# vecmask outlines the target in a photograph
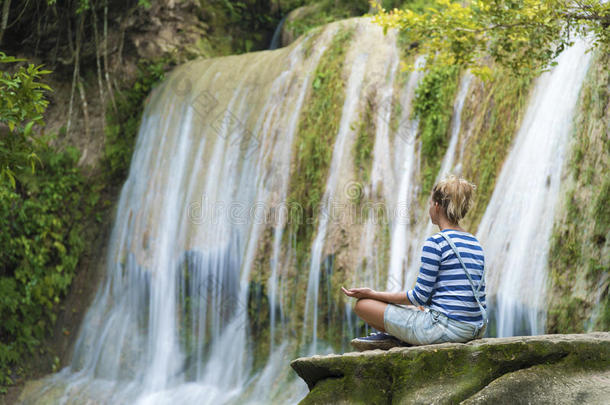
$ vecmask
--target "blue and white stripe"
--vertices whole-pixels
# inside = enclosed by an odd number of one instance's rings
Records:
[[[407,297],[413,305],[425,305],[446,315],[452,319],[478,325],[482,320],[482,314],[473,294],[469,281],[457,257],[445,239],[438,233],[426,239],[422,252],[420,272],[414,288],[407,292]],[[479,290],[479,298],[482,304],[486,309],[485,294],[485,282],[482,278],[484,271],[484,255],[482,247],[476,238],[470,233],[449,229],[441,231],[448,235],[454,242],[474,283],[475,289],[479,287],[479,283],[483,283]]]

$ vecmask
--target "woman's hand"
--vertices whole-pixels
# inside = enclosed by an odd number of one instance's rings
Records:
[[[375,293],[375,291],[369,288],[356,288],[346,289],[342,286],[341,289],[345,295],[355,298],[373,298]]]

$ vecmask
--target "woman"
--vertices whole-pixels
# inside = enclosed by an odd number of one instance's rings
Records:
[[[460,227],[459,222],[466,214],[472,203],[475,186],[467,181],[452,175],[437,183],[433,188],[429,204],[429,213],[432,223],[439,226],[440,231],[426,240],[422,251],[420,271],[414,289],[405,292],[379,292],[366,288],[341,289],[347,296],[358,298],[354,310],[356,314],[371,326],[381,332],[353,340],[351,344],[360,350],[375,348],[387,348],[401,344],[420,345],[448,342],[463,342],[482,337],[486,330],[487,318],[485,302],[484,257],[482,248],[475,236]]]

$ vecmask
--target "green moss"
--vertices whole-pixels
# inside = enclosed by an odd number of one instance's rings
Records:
[[[362,185],[367,184],[370,179],[370,172],[372,164],[372,154],[374,146],[375,136],[375,124],[374,120],[375,114],[375,92],[367,94],[364,112],[361,112],[359,122],[356,124],[357,134],[356,140],[353,146],[353,159],[357,181]],[[360,192],[352,194],[352,200],[355,204],[359,204],[362,200],[363,194],[361,186]]]
[[[309,37],[306,42],[305,42],[303,47],[304,53],[305,58],[306,58],[310,57],[312,49],[315,45],[317,42],[317,40],[320,36],[324,30],[324,26],[320,26],[313,29],[309,32]]]
[[[462,176],[477,185],[474,203],[462,225],[474,230],[477,228],[492,195],[495,183],[510,148],[512,140],[520,125],[527,103],[533,78],[528,76],[514,77],[508,70],[497,67],[493,69],[493,77],[486,83],[473,85],[473,90],[463,109],[462,121],[471,134],[464,145],[463,168]]]
[[[321,1],[308,1],[306,8],[301,9],[298,18],[293,19],[285,23],[284,29],[292,33],[295,38],[304,34],[315,28],[335,21],[365,14],[369,8],[368,0],[323,0]]]
[[[418,134],[421,139],[421,150],[422,162],[421,166],[422,176],[422,194],[427,195],[431,189],[440,167],[441,160],[448,144],[448,134],[453,108],[453,101],[456,93],[459,74],[459,68],[455,66],[445,66],[433,65],[418,85],[413,106],[413,115],[419,119],[419,129]]]
[[[345,268],[337,267],[336,262],[336,257],[334,254],[326,257],[321,266],[320,283],[320,292],[318,310],[319,325],[318,330],[318,339],[322,340],[326,343],[332,346],[334,350],[339,350],[343,341],[343,319],[345,319],[345,307],[340,296],[340,287],[346,278]]]
[[[342,77],[345,53],[354,31],[353,28],[341,28],[336,34],[317,67],[313,77],[311,92],[300,116],[299,128],[295,145],[295,161],[290,178],[288,205],[300,207],[297,217],[290,217],[290,227],[295,239],[298,265],[302,265],[305,261],[317,222],[319,208],[332,156],[334,140],[338,131],[344,97],[344,81]]]
[[[566,183],[561,211],[558,215],[552,234],[549,258],[550,290],[550,299],[547,329],[550,333],[581,332],[588,330],[608,330],[610,326],[610,311],[608,307],[608,284],[603,281],[610,267],[610,166],[609,158],[610,140],[607,135],[610,128],[610,74],[605,68],[610,62],[610,55],[597,54],[582,89],[574,124],[572,149],[568,160],[567,171],[570,180]]]
[[[385,269],[389,268],[390,258],[390,249],[391,241],[390,228],[389,226],[390,222],[388,216],[383,216],[381,222],[380,221],[381,227],[380,231],[377,236],[379,251],[379,264],[380,268]],[[388,281],[388,276],[387,272],[383,272],[380,278],[380,286],[386,286]]]
[[[335,403],[343,401],[347,403],[433,403],[458,403],[469,397],[502,375],[534,366],[546,367],[550,365],[553,369],[568,372],[585,368],[589,370],[608,369],[610,348],[607,340],[592,341],[585,338],[577,339],[553,340],[535,337],[528,341],[517,339],[511,341],[493,340],[486,344],[470,345],[454,344],[425,346],[375,354],[370,352],[357,355],[314,358],[293,361],[292,366],[313,388],[302,403]]]
[[[603,244],[610,228],[610,177],[607,172],[605,173],[598,173],[599,167],[593,167],[589,166],[588,168],[592,174],[591,177],[598,176],[603,176],[602,184],[597,193],[593,202],[592,213],[591,217],[595,223],[593,237],[598,244]],[[592,179],[587,183],[591,183],[593,179]]]
[[[270,353],[270,322],[269,301],[266,288],[266,282],[262,282],[257,280],[251,280],[249,285],[247,309],[248,315],[248,334],[253,350],[253,364],[254,370],[258,370],[264,366]]]

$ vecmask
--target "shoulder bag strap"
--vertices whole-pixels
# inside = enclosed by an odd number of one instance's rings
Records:
[[[457,257],[470,283],[472,291],[474,295],[475,299],[479,306],[482,314],[483,320],[483,325],[487,324],[488,321],[486,309],[484,308],[479,299],[478,292],[483,282],[484,273],[482,274],[482,278],[478,288],[475,290],[473,281],[459,253],[457,248],[454,243],[449,236],[440,231],[441,236],[445,239],[453,250]]]

